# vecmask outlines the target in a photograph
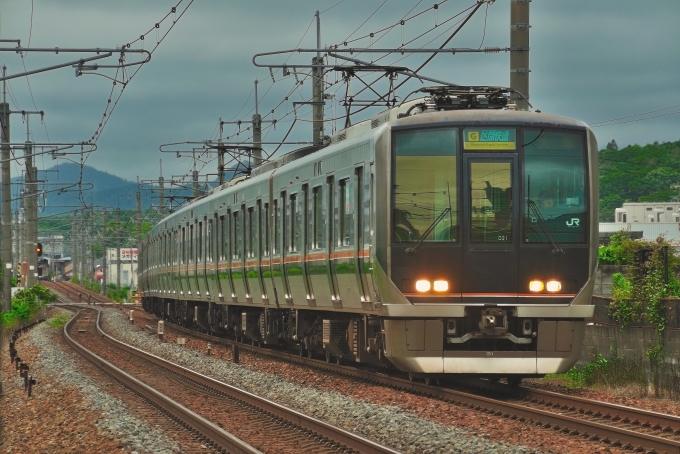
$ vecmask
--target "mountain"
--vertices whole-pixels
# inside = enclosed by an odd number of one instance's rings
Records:
[[[600,222],[614,222],[614,208],[621,207],[624,202],[666,202],[678,197],[678,189],[672,187],[680,184],[680,141],[674,142],[656,142],[642,146],[638,145],[632,145],[619,149],[613,139],[605,148],[599,151],[600,215]]]
[[[64,163],[46,170],[38,171],[39,189],[38,201],[40,218],[61,213],[68,213],[85,205],[94,205],[95,209],[105,207],[112,210],[118,207],[123,211],[136,209],[136,194],[138,190],[137,182],[132,182],[89,166],[83,166],[82,177],[82,201],[79,197],[79,188],[77,184],[81,179],[80,165],[73,163]],[[158,206],[158,191],[156,186],[141,185],[142,210],[146,211],[152,205]],[[19,208],[20,191],[23,187],[23,175],[12,178],[12,208],[13,212]],[[166,199],[174,195],[186,196],[191,195],[191,190],[171,188],[168,181],[165,191]]]

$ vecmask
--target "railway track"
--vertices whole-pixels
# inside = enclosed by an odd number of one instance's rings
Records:
[[[564,433],[589,439],[627,450],[651,453],[680,453],[680,417],[605,402],[595,401],[538,389],[511,386],[480,380],[462,379],[447,386],[436,386],[411,380],[399,372],[382,372],[335,364],[290,353],[239,343],[241,350],[301,365],[359,380],[366,381],[430,396],[492,414],[526,422]],[[218,337],[212,336],[167,323],[164,329],[177,331],[183,335],[196,337],[212,343],[232,346],[238,342]]]
[[[68,329],[77,329],[78,343],[70,336],[70,343],[108,373],[116,375],[116,380],[131,380],[117,371],[116,364],[123,363],[126,370],[134,371],[137,383],[130,382],[132,389],[141,394],[151,393],[150,397],[158,406],[188,427],[201,434],[203,444],[214,446],[216,451],[225,450],[232,452],[260,452],[244,450],[244,446],[224,447],[234,436],[225,432],[221,427],[228,427],[239,437],[249,441],[243,433],[249,434],[265,446],[275,440],[279,445],[271,452],[285,452],[281,447],[290,446],[289,452],[341,452],[392,453],[396,451],[272,402],[199,374],[117,341],[103,332],[99,325],[99,310],[96,318],[90,315],[91,320],[77,322],[78,317],[68,324]],[[160,392],[167,393],[174,404],[159,397]],[[180,414],[182,405],[191,409]],[[65,327],[65,337],[69,333]],[[95,352],[84,352],[91,349]]]

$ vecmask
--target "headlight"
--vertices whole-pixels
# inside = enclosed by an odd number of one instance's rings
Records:
[[[546,290],[549,292],[559,292],[561,289],[561,281],[551,280],[546,283]]]
[[[431,287],[431,285],[430,281],[426,280],[420,280],[416,281],[416,290],[419,292],[426,292],[430,291]]]
[[[435,280],[433,286],[434,290],[438,292],[443,292],[448,291],[449,287],[448,281],[444,280]]]
[[[544,287],[544,283],[541,281],[536,280],[532,280],[529,284],[529,290],[532,292],[538,292],[543,291]]]

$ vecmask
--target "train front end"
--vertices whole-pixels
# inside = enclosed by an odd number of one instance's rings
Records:
[[[593,134],[584,123],[544,114],[509,110],[453,111],[424,113],[394,120],[389,131],[376,145],[376,226],[376,256],[374,273],[380,297],[385,356],[401,370],[425,374],[469,374],[505,377],[528,377],[568,371],[579,358],[587,318],[594,314],[591,298],[597,261],[597,148]]]

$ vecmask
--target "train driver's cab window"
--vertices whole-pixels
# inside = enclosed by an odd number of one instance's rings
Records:
[[[432,242],[452,242],[457,240],[457,170],[456,166],[457,144],[457,131],[453,129],[439,129],[435,130],[398,132],[394,136],[395,149],[393,197],[393,242],[400,243],[423,241]]]
[[[528,243],[585,243],[587,239],[587,223],[586,210],[588,201],[586,179],[585,140],[584,133],[576,132],[554,132],[542,130],[529,130],[524,132],[524,201],[523,206],[524,216],[524,241]]]

